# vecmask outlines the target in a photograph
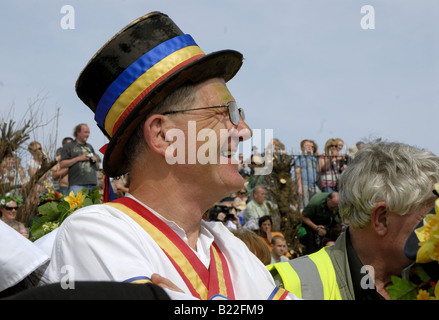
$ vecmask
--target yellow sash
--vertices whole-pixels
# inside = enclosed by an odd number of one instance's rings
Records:
[[[208,270],[188,245],[166,224],[142,205],[131,198],[124,197],[105,204],[116,208],[125,213],[140,225],[154,240],[160,247],[169,259],[184,281],[193,296],[199,299],[209,299],[216,295],[221,295],[229,299],[235,299],[234,291],[227,262],[223,254],[217,245],[213,242],[210,249],[210,265]]]

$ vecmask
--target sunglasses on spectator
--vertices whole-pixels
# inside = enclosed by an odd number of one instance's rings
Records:
[[[241,117],[243,121],[244,119],[245,121],[245,114],[243,109],[242,108],[238,108],[236,103],[235,101],[231,101],[226,104],[227,105],[218,106],[214,106],[197,108],[180,110],[174,110],[162,113],[162,115],[172,114],[182,112],[207,109],[218,108],[222,108],[227,107],[230,120],[231,121],[233,125],[237,126],[239,122],[239,117]]]
[[[18,210],[18,207],[15,207],[5,206],[5,209],[9,211],[16,210]]]
[[[329,147],[331,148],[332,147],[339,147],[336,145],[330,145]]]

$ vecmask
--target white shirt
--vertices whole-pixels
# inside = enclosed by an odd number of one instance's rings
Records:
[[[272,264],[280,262],[286,262],[290,260],[285,256],[280,256],[280,258],[278,261],[276,258],[275,259],[271,253],[271,261],[270,263]]]
[[[31,274],[32,272],[37,271],[42,273],[47,266],[50,257],[47,255],[30,241],[18,232],[0,220],[0,292],[17,284]]]
[[[156,273],[168,279],[187,294],[181,295],[167,291],[173,299],[183,298],[188,299],[192,298],[189,289],[175,268],[160,247],[144,229],[127,215],[113,207],[105,205],[92,205],[77,211],[64,221],[58,230],[55,240],[50,264],[48,268],[48,274],[52,282],[58,282],[71,277],[77,281],[129,281],[142,277],[150,278],[152,274]],[[218,245],[227,260],[233,284],[236,299],[267,299],[276,287],[272,276],[258,258],[251,253],[243,242],[232,234],[221,222],[208,222],[202,221],[196,254],[203,264],[208,267],[210,262],[210,247],[213,240]],[[163,220],[170,227],[187,243],[186,234],[178,225],[165,219],[156,212],[148,208],[153,213]],[[297,299],[293,294],[289,294],[289,299]]]

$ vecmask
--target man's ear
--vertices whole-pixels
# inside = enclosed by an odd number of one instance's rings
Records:
[[[372,227],[378,235],[382,236],[386,235],[386,234],[388,230],[388,213],[386,206],[386,204],[383,200],[382,202],[378,202],[373,209],[371,213],[371,225]]]
[[[164,156],[166,150],[169,145],[169,141],[166,141],[165,136],[166,138],[166,121],[169,121],[165,116],[158,114],[154,114],[146,119],[143,130],[144,137],[147,144],[150,149],[156,153],[160,154]]]

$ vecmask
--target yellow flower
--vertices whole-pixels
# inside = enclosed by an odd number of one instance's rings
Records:
[[[421,263],[426,263],[439,260],[439,226],[434,226],[427,235],[425,235],[426,240],[421,242],[420,243],[420,247],[417,254],[416,262]]]
[[[429,241],[431,237],[431,233],[432,229],[439,225],[439,217],[435,214],[428,214],[424,219],[423,223],[423,227],[416,229],[415,232],[420,242],[422,242]]]
[[[67,196],[63,199],[70,204],[70,208],[75,208],[82,205],[86,197],[86,195],[83,195],[81,190],[79,190],[75,196],[73,191],[70,192],[69,196]]]
[[[418,292],[417,296],[417,300],[430,300],[430,297],[428,291],[423,289],[420,289]]]
[[[436,214],[428,214],[424,219],[424,223],[423,227],[416,229],[415,232],[420,242],[420,247],[417,254],[416,262],[421,263],[426,263],[439,260],[439,215],[437,214],[439,211],[439,199],[435,201]]]
[[[439,298],[439,284],[436,284],[435,287],[434,292],[434,296],[430,296],[427,290],[421,289],[418,292],[417,296],[417,300],[438,300]]]

